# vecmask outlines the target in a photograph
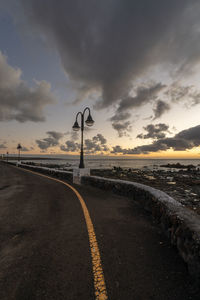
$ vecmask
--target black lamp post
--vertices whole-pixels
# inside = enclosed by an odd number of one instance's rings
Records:
[[[89,114],[86,121],[85,122],[87,126],[92,126],[94,123],[94,121],[91,116],[90,109],[89,107],[86,107],[83,112],[78,112],[76,116],[76,120],[72,128],[73,128],[74,131],[78,131],[81,128],[81,144],[80,161],[79,168],[84,168],[84,163],[83,146],[83,139],[84,123],[84,115],[87,110],[88,110]],[[77,119],[80,113],[81,117],[81,127],[79,125]]]
[[[18,150],[18,162],[20,159],[20,151],[22,148],[21,144],[18,144],[17,148]]]

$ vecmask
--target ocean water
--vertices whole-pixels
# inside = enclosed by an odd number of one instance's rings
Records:
[[[191,164],[195,166],[200,165],[200,159],[142,159],[120,158],[106,158],[102,157],[100,158],[85,158],[84,162],[86,167],[94,169],[95,168],[101,169],[104,168],[113,168],[114,166],[119,167],[126,168],[130,168],[141,169],[145,167],[149,169],[154,169],[159,168],[160,165],[167,164],[174,164],[179,163],[182,165],[191,165]],[[31,162],[47,164],[56,164],[64,166],[74,167],[78,167],[79,163],[79,157],[72,158],[70,157],[48,155],[45,160],[39,158],[32,160],[30,155],[26,161]],[[32,155],[35,157],[37,155]]]

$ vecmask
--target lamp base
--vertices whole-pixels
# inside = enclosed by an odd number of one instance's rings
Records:
[[[90,169],[88,168],[75,168],[77,169],[73,169],[73,183],[77,184],[81,184],[81,177],[84,176],[90,176]]]

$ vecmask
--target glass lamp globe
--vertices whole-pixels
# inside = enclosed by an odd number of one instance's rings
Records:
[[[89,113],[87,120],[85,121],[86,125],[91,127],[94,123],[94,121]]]
[[[77,121],[76,120],[72,128],[74,131],[78,131],[80,128],[80,127]]]

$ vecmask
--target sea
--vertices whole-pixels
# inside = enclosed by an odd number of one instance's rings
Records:
[[[144,169],[142,168],[153,169],[159,169],[161,165],[172,164],[180,163],[180,164],[185,166],[189,165],[200,166],[200,159],[140,159],[112,157],[85,157],[84,161],[85,167],[93,169],[101,169],[117,167],[125,168]],[[41,160],[41,155],[23,155],[23,157],[26,157],[26,162],[32,162],[46,164],[46,165],[51,164],[55,164],[64,167],[70,167],[68,168],[78,167],[79,163],[79,157],[75,157],[62,155],[43,155]],[[17,161],[17,156],[16,159]]]

